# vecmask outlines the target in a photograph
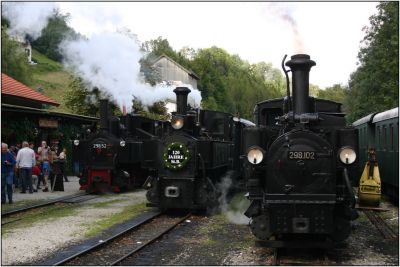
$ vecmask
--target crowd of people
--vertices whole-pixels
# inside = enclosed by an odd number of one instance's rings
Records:
[[[34,193],[41,189],[41,183],[44,188],[42,192],[47,192],[54,189],[55,182],[58,177],[68,183],[68,179],[65,173],[67,156],[67,152],[65,148],[59,153],[57,145],[49,147],[46,141],[42,141],[40,146],[35,150],[33,142],[24,141],[21,145],[12,146],[8,147],[8,144],[2,143],[1,152],[2,150],[1,159],[2,163],[1,170],[1,201],[4,205],[8,197],[8,203],[13,203],[13,193],[16,188],[21,189],[20,193]]]

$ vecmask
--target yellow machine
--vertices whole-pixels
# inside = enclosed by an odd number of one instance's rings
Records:
[[[358,193],[359,201],[359,205],[370,206],[379,206],[381,195],[381,181],[380,177],[378,164],[376,160],[376,155],[374,149],[369,149],[368,154],[368,160],[363,171],[362,175],[360,180]]]

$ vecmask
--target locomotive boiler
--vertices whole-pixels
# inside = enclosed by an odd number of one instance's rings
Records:
[[[358,217],[355,208],[355,197],[351,186],[349,174],[354,172],[358,156],[357,146],[358,142],[356,129],[345,126],[345,114],[341,112],[341,104],[331,101],[309,97],[309,71],[316,63],[306,54],[296,54],[285,65],[291,69],[286,71],[284,63],[286,56],[281,64],[286,75],[288,96],[282,99],[267,100],[256,105],[255,112],[256,127],[244,130],[244,146],[248,152],[246,166],[248,198],[252,203],[244,214],[251,219],[250,227],[253,234],[266,245],[281,246],[283,241],[292,242],[298,238],[343,241],[349,236],[351,229],[350,221]],[[288,71],[292,71],[292,97],[290,96]]]
[[[127,114],[119,117],[108,115],[108,100],[100,100],[100,129],[89,134],[84,138],[74,140],[73,153],[73,163],[79,166],[78,171],[80,189],[90,192],[98,192],[111,191],[118,192],[136,187],[141,187],[146,178],[150,175],[154,175],[155,165],[156,162],[152,154],[158,145],[164,126],[164,122],[147,118],[136,114]]]
[[[217,200],[221,190],[218,184],[224,177],[231,180],[232,184],[237,186],[239,180],[242,176],[240,155],[241,151],[242,129],[253,124],[246,120],[235,118],[230,114],[216,111],[196,109],[188,109],[187,99],[190,89],[183,87],[177,87],[174,91],[176,95],[177,111],[173,113],[168,133],[163,136],[158,154],[159,161],[158,170],[158,177],[151,177],[146,181],[145,186],[148,190],[147,197],[150,206],[156,206],[163,210],[170,209],[180,209],[203,210],[208,207],[217,206]]]

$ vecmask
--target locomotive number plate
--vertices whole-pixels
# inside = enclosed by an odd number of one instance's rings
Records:
[[[102,149],[103,148],[107,148],[107,144],[98,143],[94,143],[96,144],[93,144],[93,148],[97,149],[98,148]]]
[[[291,160],[315,160],[315,152],[311,151],[289,151],[288,154],[288,159]]]

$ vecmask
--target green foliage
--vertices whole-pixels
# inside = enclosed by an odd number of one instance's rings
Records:
[[[318,90],[318,98],[335,101],[336,102],[343,103],[346,95],[346,88],[343,88],[340,84],[336,84],[331,87],[328,87],[323,90]]]
[[[15,140],[15,143],[21,143],[24,141],[31,141],[35,139],[38,133],[38,129],[36,127],[37,123],[33,122],[34,121],[27,119],[29,118],[24,118],[24,120],[7,120],[7,118],[3,118],[2,127],[2,131],[1,136],[2,140]]]
[[[28,84],[32,81],[32,75],[29,70],[29,66],[27,60],[27,56],[22,45],[17,42],[13,40],[8,36],[6,27],[2,27],[1,32],[1,48],[2,58],[1,60],[2,72],[19,81],[23,83]]]
[[[239,113],[241,117],[252,119],[252,112],[255,104],[261,101],[281,96],[284,89],[284,79],[278,70],[272,68],[272,65],[263,62],[256,64],[250,64],[236,55],[231,55],[223,49],[214,46],[210,48],[198,50],[194,58],[190,63],[191,69],[201,77],[198,83],[198,88],[202,91],[203,101],[203,107],[231,113],[235,114]]]
[[[147,112],[141,101],[134,96],[132,102],[132,106],[133,112],[141,115],[148,118],[160,120],[168,120],[170,115],[167,112],[166,103],[163,101],[159,101],[154,103],[153,105],[149,106]]]
[[[351,122],[373,112],[378,112],[398,106],[399,71],[398,64],[399,55],[398,51],[399,45],[398,41],[399,33],[399,2],[380,2],[377,7],[379,13],[370,17],[370,26],[365,28],[365,36],[363,41],[363,45],[359,52],[358,58],[360,62],[358,69],[351,75],[349,83],[349,90],[345,101],[348,107],[349,115],[347,119]]]
[[[46,27],[42,30],[41,35],[38,39],[32,41],[32,47],[36,49],[43,54],[52,59],[56,61],[61,62],[62,56],[59,50],[59,46],[62,41],[67,38],[75,39],[79,36],[74,30],[67,25],[70,15],[68,14],[61,14],[57,9],[54,15],[50,18]]]
[[[82,79],[78,77],[71,76],[67,91],[64,97],[64,101],[70,112],[81,115],[96,117],[100,117],[99,105],[100,107],[100,99],[109,99],[109,106],[110,114],[113,114],[117,116],[121,114],[121,110],[116,104],[112,102],[111,96],[101,91],[96,87],[90,89],[88,85],[84,83]]]

